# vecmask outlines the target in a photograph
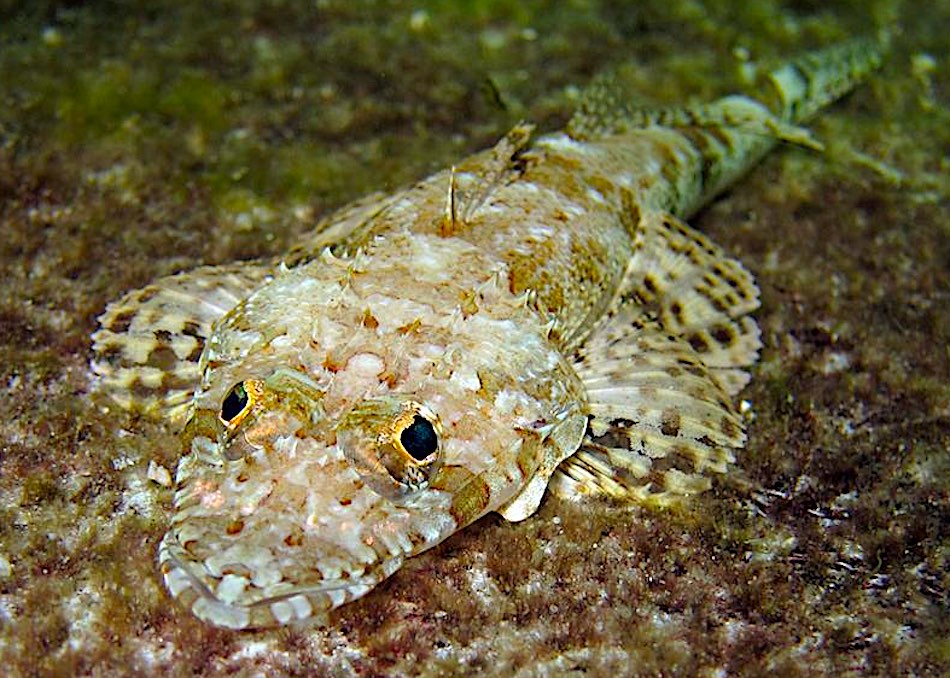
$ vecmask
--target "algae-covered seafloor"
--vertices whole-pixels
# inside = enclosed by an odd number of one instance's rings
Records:
[[[948,187],[950,64],[944,27],[950,24],[950,2],[536,2],[235,2],[55,3],[0,3],[0,566],[0,664],[7,675],[131,674],[502,675],[942,674],[950,670],[950,457],[950,211]],[[694,221],[754,271],[763,290],[764,356],[744,397],[751,405],[750,443],[740,459],[747,483],[722,484],[677,513],[654,512],[600,502],[581,506],[548,499],[536,517],[514,526],[490,516],[405,567],[366,598],[332,614],[330,628],[235,634],[206,627],[171,604],[157,576],[154,553],[167,521],[172,491],[159,481],[176,466],[176,441],[160,424],[133,417],[90,395],[89,336],[106,301],[159,275],[202,264],[277,253],[324,213],[367,191],[396,187],[486,146],[522,117],[551,130],[567,118],[578,90],[596,72],[615,67],[645,105],[707,99],[745,86],[761,64],[879,26],[894,27],[894,46],[885,68],[866,85],[813,124],[827,152],[782,148]]]

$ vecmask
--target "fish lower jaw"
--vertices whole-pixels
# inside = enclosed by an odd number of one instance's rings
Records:
[[[363,596],[400,567],[403,561],[403,556],[397,556],[373,566],[358,578],[325,580],[317,584],[302,586],[293,586],[271,593],[253,586],[242,577],[234,575],[212,576],[201,562],[191,558],[174,537],[167,533],[159,548],[158,560],[166,588],[173,598],[188,609],[199,619],[214,626],[235,630],[262,629],[289,625],[298,626],[325,626],[329,625],[328,612]],[[229,587],[228,577],[243,581],[239,589]],[[214,591],[209,584],[217,586]]]

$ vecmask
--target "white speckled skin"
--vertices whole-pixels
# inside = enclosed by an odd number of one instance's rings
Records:
[[[185,437],[191,453],[179,465],[175,520],[161,547],[160,558],[168,589],[210,623],[233,628],[266,626],[310,617],[360,596],[400,566],[404,559],[441,541],[462,526],[509,501],[542,464],[558,428],[584,421],[584,392],[561,352],[547,339],[547,321],[507,288],[505,267],[462,239],[392,233],[380,236],[366,253],[345,261],[326,255],[281,273],[222,318],[211,334],[203,360],[205,375]],[[436,415],[442,431],[438,461],[422,489],[402,487],[376,459],[372,442],[406,403],[417,403]],[[234,383],[261,380],[259,402],[233,431],[219,420],[222,400]]]

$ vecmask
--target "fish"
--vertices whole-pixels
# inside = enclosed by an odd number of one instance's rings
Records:
[[[158,567],[170,597],[207,624],[235,630],[328,623],[328,612],[366,595],[411,559],[493,511],[513,523],[532,517],[547,493],[573,501],[599,497],[664,507],[702,492],[737,468],[736,455],[746,442],[745,422],[736,402],[763,345],[753,313],[760,304],[756,282],[746,267],[684,221],[737,181],[780,142],[821,148],[801,124],[868,77],[883,59],[884,40],[864,37],[807,54],[763,77],[761,99],[735,94],[709,104],[650,110],[632,107],[609,77],[595,79],[564,129],[544,134],[521,122],[491,147],[400,191],[372,194],[326,217],[291,250],[277,258],[206,266],[162,278],[107,305],[92,336],[95,386],[125,409],[157,417],[179,433],[181,445],[170,524],[157,552]]]

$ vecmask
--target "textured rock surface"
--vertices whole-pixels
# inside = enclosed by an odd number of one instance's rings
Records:
[[[0,663],[15,675],[88,673],[447,674],[480,671],[490,675],[681,673],[939,673],[950,669],[950,226],[948,180],[950,66],[940,28],[950,22],[950,2],[931,2],[924,13],[906,3],[644,2],[629,10],[598,2],[454,3],[290,3],[221,2],[216,12],[193,3],[139,3],[135,13],[107,3],[97,9],[37,1],[25,15],[0,2],[0,386]],[[749,485],[721,485],[680,513],[660,513],[609,504],[573,505],[548,500],[535,518],[514,526],[492,516],[410,563],[370,596],[333,614],[331,629],[234,634],[205,627],[170,604],[155,570],[154,553],[172,501],[160,468],[175,468],[176,440],[157,424],[132,418],[89,395],[88,336],[103,305],[128,288],[182,268],[278,252],[321,214],[369,190],[395,187],[491,143],[521,117],[553,129],[570,115],[572,97],[594,72],[616,65],[645,103],[711,98],[741,86],[752,66],[893,21],[901,28],[884,72],[813,125],[828,153],[783,149],[694,221],[755,271],[763,291],[764,357],[745,396],[756,412],[742,463]]]

